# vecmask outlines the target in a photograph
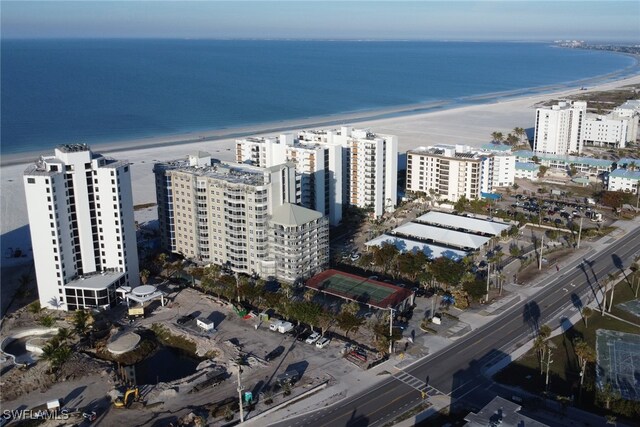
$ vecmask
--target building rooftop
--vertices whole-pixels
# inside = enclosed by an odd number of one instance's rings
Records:
[[[58,145],[56,148],[61,151],[65,153],[80,152],[86,151],[90,151],[90,149],[88,145],[83,143],[80,143],[76,144],[66,144]]]
[[[491,426],[510,427],[547,427],[547,425],[534,420],[519,413],[521,406],[503,398],[497,396],[477,413],[470,413],[464,418],[467,423],[465,426],[474,427],[487,427]]]
[[[611,167],[614,161],[605,159],[601,159],[586,157],[582,157],[567,155],[561,155],[541,153],[526,150],[514,151],[515,157],[532,159],[534,156],[542,160],[553,161],[562,161],[574,164],[582,164],[597,167]]]
[[[381,246],[386,243],[394,245],[399,251],[403,253],[407,252],[416,253],[420,251],[424,253],[428,258],[433,259],[441,257],[445,257],[454,260],[462,260],[467,254],[465,251],[453,249],[433,244],[419,242],[414,240],[384,234],[365,243],[366,246]]]
[[[428,243],[438,243],[466,250],[475,249],[479,248],[488,242],[491,238],[439,227],[410,222],[391,230],[391,235],[411,238]]]
[[[499,234],[504,230],[508,229],[511,225],[503,222],[492,221],[460,215],[451,214],[442,212],[432,211],[417,218],[415,221],[419,223],[429,224],[457,230],[464,230],[473,233],[486,234],[494,236]]]
[[[618,178],[622,178],[634,180],[640,180],[640,170],[617,169],[615,169],[615,170],[611,172],[609,176],[612,177]]]
[[[290,203],[283,203],[283,204],[274,208],[270,222],[281,225],[300,226],[312,221],[319,219],[323,216],[320,212]]]
[[[261,168],[241,163],[222,162],[214,164],[210,166],[191,166],[188,160],[184,159],[180,159],[172,161],[154,164],[154,170],[167,170],[192,174],[194,175],[208,177],[232,183],[254,185],[265,185],[265,172],[271,168]]]
[[[488,143],[490,144],[483,144],[481,147],[482,150],[487,151],[493,151],[504,152],[511,151],[512,147],[508,145],[496,144]]]
[[[536,171],[539,170],[539,165],[538,165],[534,163],[520,162],[516,162],[515,165],[515,169],[518,170]]]
[[[83,289],[98,290],[105,289],[111,284],[126,274],[124,272],[116,271],[106,271],[104,272],[89,273],[78,277],[64,285],[66,287],[79,288]]]
[[[634,158],[621,158],[615,163],[619,166],[617,167],[623,166],[625,167],[630,164],[633,163],[638,167],[640,167],[640,159]]]

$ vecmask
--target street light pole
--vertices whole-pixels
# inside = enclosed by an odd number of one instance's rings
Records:
[[[540,252],[538,269],[541,270],[542,267],[543,251],[544,231],[541,237]]]
[[[390,332],[389,341],[389,355],[391,356],[393,348],[393,339],[392,341],[393,333],[393,315],[394,309],[391,307],[389,307],[390,313],[390,327],[389,334]]]
[[[236,361],[236,365],[238,369],[237,373],[238,383],[237,392],[238,390],[239,403],[240,419],[240,423],[243,423],[244,421],[243,404],[242,395],[241,374],[241,364],[237,362]]]
[[[576,249],[579,249],[580,245],[581,237],[582,228],[583,224],[583,217],[581,216],[580,220],[580,224],[578,238],[577,242]]]

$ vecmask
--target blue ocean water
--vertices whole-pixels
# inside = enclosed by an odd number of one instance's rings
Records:
[[[51,149],[55,144],[71,142],[101,143],[132,138],[224,128],[442,100],[462,100],[485,94],[562,84],[637,67],[634,58],[613,53],[561,48],[538,43],[298,41],[177,40],[1,40],[1,154]]]

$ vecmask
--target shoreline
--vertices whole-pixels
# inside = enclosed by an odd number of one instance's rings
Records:
[[[450,111],[472,106],[478,106],[545,95],[559,95],[566,96],[573,93],[589,93],[604,85],[615,84],[640,76],[640,56],[622,53],[618,54],[634,58],[634,64],[616,71],[602,75],[550,85],[518,89],[454,98],[414,103],[389,107],[365,109],[333,114],[256,123],[227,127],[187,131],[160,135],[152,135],[144,137],[119,138],[108,141],[92,143],[84,140],[94,150],[105,154],[120,153],[133,150],[158,148],[199,143],[209,143],[218,141],[299,130],[359,123],[371,121],[415,116],[442,111]],[[38,159],[44,150],[1,154],[0,159],[0,167],[11,166],[29,163]],[[572,86],[584,87],[587,83],[595,86],[584,91]]]
[[[431,110],[416,112],[416,106],[411,106],[412,114],[400,114],[386,110],[386,114],[363,112],[351,115],[338,115],[323,119],[325,123],[329,122],[371,129],[380,134],[389,134],[398,136],[398,154],[420,146],[439,144],[458,144],[479,147],[489,142],[493,131],[510,132],[517,126],[532,132],[537,104],[575,94],[610,90],[630,85],[640,85],[640,73],[632,76],[590,87],[586,92],[574,87],[555,91],[508,98],[501,96],[483,102],[466,105],[457,104],[452,108],[438,104],[430,104]],[[267,127],[257,125],[240,129],[215,130],[208,140],[199,139],[204,133],[187,134],[186,142],[175,143],[179,136],[174,135],[137,141],[105,145],[90,144],[93,151],[128,161],[131,167],[133,201],[135,205],[156,203],[153,163],[181,158],[196,151],[207,151],[214,158],[224,161],[235,161],[235,135],[242,133],[263,135],[276,134],[284,128],[304,129],[318,123],[317,117],[299,121],[278,122]],[[31,256],[31,246],[23,178],[26,163],[36,160],[40,154],[53,154],[51,148],[36,155],[23,155],[11,165],[1,165],[0,170],[0,242],[3,255],[10,248],[21,248],[27,256]],[[141,223],[156,220],[156,210],[151,207],[135,212],[135,219]],[[3,266],[31,259],[26,258],[19,260],[2,259]]]

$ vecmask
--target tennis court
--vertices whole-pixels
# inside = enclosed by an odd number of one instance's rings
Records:
[[[640,400],[640,358],[640,335],[600,329],[596,331],[597,371],[597,385],[601,390],[608,382],[625,400]]]
[[[327,270],[313,277],[306,282],[306,286],[324,293],[346,299],[356,301],[379,308],[396,307],[410,297],[412,292],[404,288],[390,284],[335,270]]]

